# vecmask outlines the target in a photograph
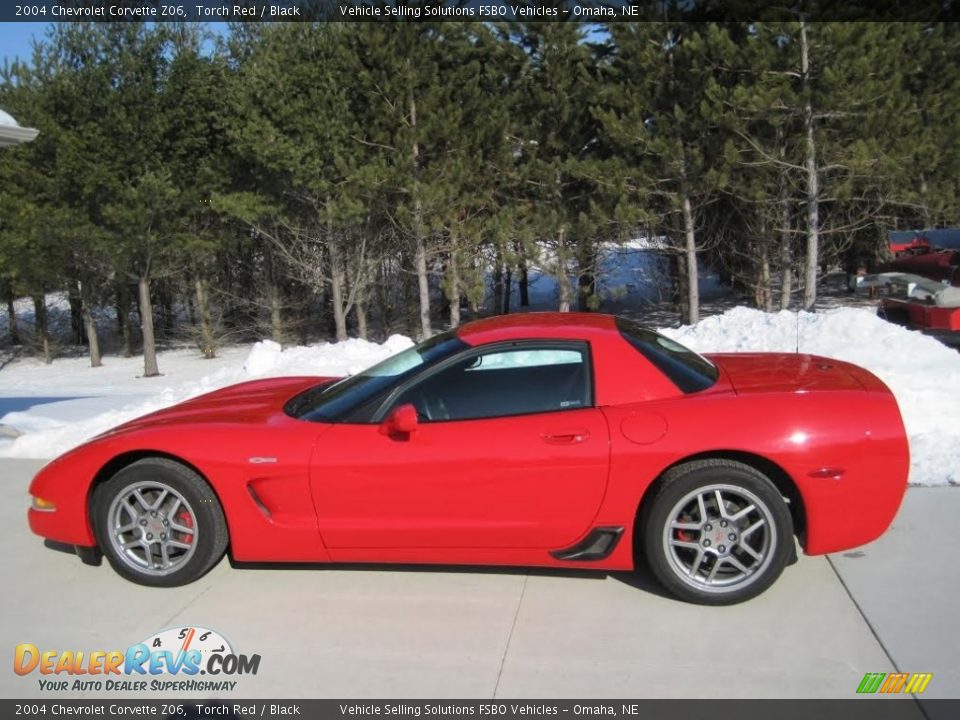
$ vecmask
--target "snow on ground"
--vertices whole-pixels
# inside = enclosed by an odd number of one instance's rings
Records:
[[[0,371],[0,415],[0,423],[24,433],[16,439],[0,441],[0,456],[50,458],[121,422],[229,384],[255,378],[288,375],[338,375],[354,373],[411,345],[410,339],[396,334],[381,345],[359,340],[284,349],[272,341],[225,349],[216,360],[202,360],[192,349],[160,353],[161,378],[139,378],[142,359],[106,357],[104,368],[90,369],[83,358],[57,360],[49,366],[32,359],[15,361]],[[844,308],[817,313],[769,313],[738,307],[690,326],[662,331],[697,351],[795,351],[799,333],[799,351],[838,358],[866,367],[880,377],[897,396],[910,440],[912,461],[910,482],[921,485],[960,484],[960,395],[950,389],[960,387],[960,354],[925,336],[881,320],[871,310]]]

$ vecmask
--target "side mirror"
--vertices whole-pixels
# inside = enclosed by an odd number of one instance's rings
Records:
[[[417,411],[414,405],[410,404],[404,404],[394,408],[391,412],[380,425],[380,433],[388,436],[399,435],[408,435],[414,432],[418,426],[418,418]]]

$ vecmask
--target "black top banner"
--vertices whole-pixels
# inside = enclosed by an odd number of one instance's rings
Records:
[[[489,22],[493,21],[602,23],[657,21],[787,21],[801,19],[811,21],[943,21],[960,19],[960,0],[759,0],[543,0],[539,2],[487,0],[279,0],[230,2],[226,0],[24,0],[1,4],[0,17],[1,22],[137,22],[249,22],[326,21],[375,22],[412,21],[416,22],[459,21]]]

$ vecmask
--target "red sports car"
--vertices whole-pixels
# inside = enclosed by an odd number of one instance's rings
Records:
[[[835,360],[800,354],[730,354],[703,356],[628,320],[595,314],[518,314],[477,321],[431,338],[365,371],[343,379],[299,377],[253,381],[222,389],[127,423],[52,461],[34,477],[29,521],[34,533],[75,547],[83,560],[98,563],[102,552],[122,576],[146,585],[171,586],[194,581],[219,561],[228,546],[237,561],[422,563],[533,566],[633,572],[643,555],[661,584],[685,600],[718,605],[742,601],[767,589],[795,556],[794,535],[809,555],[834,552],[872,541],[889,527],[904,494],[908,469],[908,445],[896,401],[884,383],[862,368]]]

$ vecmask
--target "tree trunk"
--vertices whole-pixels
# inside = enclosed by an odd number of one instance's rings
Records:
[[[807,179],[806,201],[807,205],[807,240],[805,270],[803,310],[814,311],[816,302],[819,247],[819,181],[816,163],[816,150],[813,113],[809,75],[810,69],[806,22],[800,20],[800,29],[802,64],[802,75],[805,99],[804,104],[804,119],[806,142],[806,156],[805,160]]]
[[[680,312],[682,322],[688,317],[689,295],[687,291],[688,277],[686,271],[686,255],[678,249],[672,256],[672,267],[673,281],[671,289],[672,297],[673,302]]]
[[[415,265],[418,284],[418,289],[420,328],[423,339],[433,336],[430,313],[429,280],[427,270],[426,249],[423,237],[418,233],[416,240]]]
[[[153,311],[150,294],[150,282],[148,277],[141,277],[138,282],[139,303],[143,346],[144,366],[144,377],[154,377],[160,375],[157,361],[153,317]]]
[[[931,229],[935,226],[930,209],[929,200],[929,191],[927,179],[925,173],[921,172],[920,177],[920,192],[922,208],[922,213],[924,221],[924,229]]]
[[[791,219],[790,204],[788,196],[788,188],[785,176],[781,173],[780,202],[781,223],[780,228],[780,252],[781,280],[780,309],[788,309],[791,302],[793,270],[793,263],[791,243]],[[786,153],[782,150],[781,157]]]
[[[35,314],[36,340],[37,347],[40,351],[46,364],[52,364],[52,352],[51,341],[49,333],[47,308],[45,302],[45,295],[41,293],[42,294],[33,296]]]
[[[427,257],[426,242],[423,231],[422,205],[419,188],[420,154],[419,142],[415,139],[412,148],[412,163],[414,190],[415,267],[418,284],[419,314],[422,339],[430,338],[433,334],[430,311],[429,279],[427,269]],[[415,100],[411,94],[409,107],[410,111],[410,124],[416,139],[417,127],[417,108]]]
[[[591,242],[587,240],[581,240],[577,255],[578,267],[578,311],[587,312],[595,310],[594,299],[596,291],[596,272],[597,254]]]
[[[556,275],[558,283],[559,297],[559,303],[558,310],[561,312],[570,312],[573,290],[567,272],[566,241],[566,237],[565,228],[561,228],[558,235],[556,266]]]
[[[503,266],[503,254],[498,244],[495,250],[494,268],[492,280],[492,289],[493,311],[495,315],[503,314],[504,281]]]
[[[771,282],[771,273],[768,247],[765,240],[761,246],[757,281],[756,302],[758,308],[770,313],[773,309],[773,300]]]
[[[392,276],[389,260],[385,259],[378,263],[377,274],[378,281],[374,290],[375,306],[381,322],[381,330],[384,337],[389,335],[393,320],[393,306],[391,290],[391,284],[389,280]]]
[[[17,318],[14,298],[12,294],[7,297],[8,324],[10,336],[11,345],[17,345],[21,344],[21,340]]]
[[[204,359],[212,359],[216,357],[216,349],[215,340],[213,334],[211,317],[208,294],[204,280],[198,275],[195,280],[195,290],[196,304],[199,314],[201,334],[201,348]]]
[[[129,314],[129,302],[128,293],[126,285],[122,285],[117,289],[116,298],[116,310],[118,329],[121,339],[123,357],[128,358],[133,357],[132,344],[132,335]]]
[[[91,309],[92,305],[92,301],[89,281],[82,280],[78,282],[80,298],[82,306],[82,318],[87,341],[91,367],[95,368],[102,366],[102,360],[96,326]]]
[[[331,241],[328,248],[330,257],[331,271],[330,279],[331,297],[333,307],[336,341],[341,342],[348,338],[346,322],[346,310],[344,301],[345,283],[345,271],[340,248],[335,241]]]
[[[685,237],[685,261],[687,302],[685,323],[693,325],[699,321],[699,285],[697,251],[695,235],[695,227],[690,198],[685,194],[682,201]]]
[[[505,269],[502,300],[502,309],[504,314],[509,314],[511,310],[510,304],[512,284],[512,268],[509,263],[505,263]]]
[[[280,290],[275,283],[270,283],[269,290],[270,322],[271,326],[271,337],[273,341],[283,345],[285,341],[285,335],[282,318]]]
[[[357,330],[359,338],[363,340],[369,340],[367,313],[365,302],[358,302],[355,304],[355,308],[357,323]]]
[[[71,323],[72,344],[78,346],[84,344],[84,320],[83,303],[79,294],[79,281],[74,282],[72,280],[69,284],[68,300],[70,309]]]
[[[525,251],[521,247],[519,250],[519,260],[518,264],[519,270],[518,284],[519,300],[520,307],[529,307],[529,292],[528,269],[528,265]]]
[[[270,320],[270,336],[273,341],[285,345],[285,334],[282,319],[282,300],[281,291],[277,279],[277,271],[273,252],[268,247],[264,254],[266,271],[267,298]]]
[[[451,248],[448,269],[448,297],[450,305],[449,310],[450,325],[452,329],[456,327],[461,323],[460,309],[461,295],[459,265],[459,259],[456,244],[456,238],[454,238]]]
[[[781,291],[780,296],[780,308],[784,310],[789,309],[791,302],[793,273],[791,262],[789,245],[785,245],[782,249],[784,257],[782,261]]]

